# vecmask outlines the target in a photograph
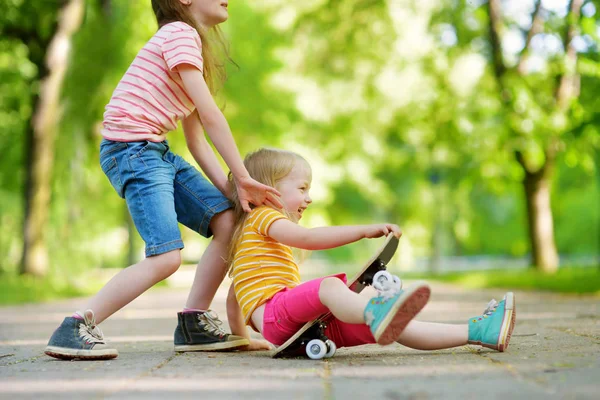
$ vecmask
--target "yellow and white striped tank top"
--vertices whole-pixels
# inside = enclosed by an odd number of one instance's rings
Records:
[[[268,236],[269,228],[274,221],[287,217],[273,208],[262,206],[251,211],[238,242],[237,248],[232,267],[232,276],[235,294],[244,316],[245,324],[251,325],[250,318],[255,309],[263,304],[284,288],[292,288],[300,284],[300,277],[298,267],[294,259],[291,248],[276,241]]]

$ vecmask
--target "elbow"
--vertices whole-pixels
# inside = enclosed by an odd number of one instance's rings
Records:
[[[234,287],[234,283],[232,282],[228,291],[227,297],[226,300],[226,308],[228,313],[234,310],[238,307],[237,299],[235,293]]]
[[[318,237],[312,229],[308,229],[300,236],[298,244],[293,247],[296,247],[305,250],[313,251],[317,250],[321,250],[325,248],[323,243]]]
[[[308,241],[303,247],[302,245],[302,249],[310,251],[322,250],[327,247],[324,247],[319,243],[315,241]]]
[[[209,130],[210,128],[218,125],[224,118],[222,113],[217,107],[211,108],[212,109],[201,112],[202,111],[198,111],[201,122],[205,129]]]
[[[202,155],[209,151],[213,152],[204,134],[193,135],[186,131],[185,137],[188,148],[192,154],[200,154]]]
[[[229,289],[226,301],[226,305],[228,306],[232,304],[234,305],[237,304],[237,299],[235,294],[234,283],[232,282]]]

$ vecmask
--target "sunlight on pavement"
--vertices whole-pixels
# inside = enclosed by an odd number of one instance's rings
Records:
[[[3,382],[0,392],[0,396],[4,394],[26,394],[43,393],[47,394],[58,393],[79,393],[103,391],[112,392],[129,390],[139,392],[151,392],[165,390],[173,392],[206,391],[235,391],[243,387],[244,391],[281,390],[316,388],[320,386],[320,382],[291,382],[287,379],[279,381],[253,378],[249,379],[242,379],[238,376],[232,376],[227,378],[213,378],[209,379],[195,378],[191,379],[173,378],[166,379],[162,378],[142,379],[88,379],[66,380],[14,380],[10,382]]]

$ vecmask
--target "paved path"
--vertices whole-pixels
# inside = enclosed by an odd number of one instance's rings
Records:
[[[517,323],[508,353],[499,353],[472,346],[429,352],[411,350],[399,345],[384,347],[374,345],[339,350],[334,358],[327,361],[314,361],[306,359],[272,360],[267,352],[247,353],[193,353],[175,354],[172,349],[172,334],[176,323],[175,313],[184,303],[187,293],[186,289],[157,289],[147,293],[105,322],[102,327],[106,335],[119,348],[120,356],[116,360],[101,362],[70,362],[55,360],[42,354],[48,337],[66,314],[71,313],[80,302],[76,299],[37,306],[0,307],[0,398],[54,398],[84,398],[169,399],[173,398],[230,399],[300,398],[313,399],[505,399],[509,398],[546,399],[593,399],[600,393],[600,298],[568,296],[516,291]],[[468,291],[452,286],[433,284],[433,298],[418,319],[445,322],[463,322],[469,317],[480,314],[491,297],[502,297],[501,290]],[[224,297],[227,289],[221,288],[214,307],[224,317]]]

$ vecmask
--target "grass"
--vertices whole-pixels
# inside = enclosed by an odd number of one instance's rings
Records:
[[[600,268],[584,268],[570,267],[560,269],[556,274],[552,275],[543,274],[534,270],[497,270],[451,273],[435,275],[429,274],[401,274],[402,279],[421,279],[451,283],[470,288],[501,288],[517,290],[539,290],[563,293],[600,295]],[[10,274],[0,274],[0,305],[47,302],[53,300],[91,295],[97,292],[107,279],[89,279],[95,283],[88,286],[57,278],[38,279],[26,276],[17,276]],[[154,286],[163,287],[167,286],[165,280]]]
[[[27,276],[17,276],[5,274],[0,275],[0,305],[20,304],[24,303],[41,302],[65,298],[83,296],[91,294],[93,288],[80,287],[57,279],[40,279]]]
[[[595,294],[600,295],[600,268],[588,267],[584,268],[572,267],[560,268],[556,274],[551,275],[532,270],[497,270],[462,272],[435,275],[427,274],[406,274],[401,277],[408,279],[421,279],[438,281],[456,284],[469,288],[499,288],[529,290],[538,290],[562,293],[585,294]]]
[[[49,277],[44,279],[36,278],[29,276],[22,276],[10,274],[0,274],[0,305],[11,305],[29,303],[38,303],[61,299],[86,296],[97,293],[110,277],[107,274],[90,272],[89,279],[84,279],[84,277],[65,279],[54,277]],[[167,287],[166,280],[156,284],[154,287]],[[92,283],[82,283],[87,281]]]

